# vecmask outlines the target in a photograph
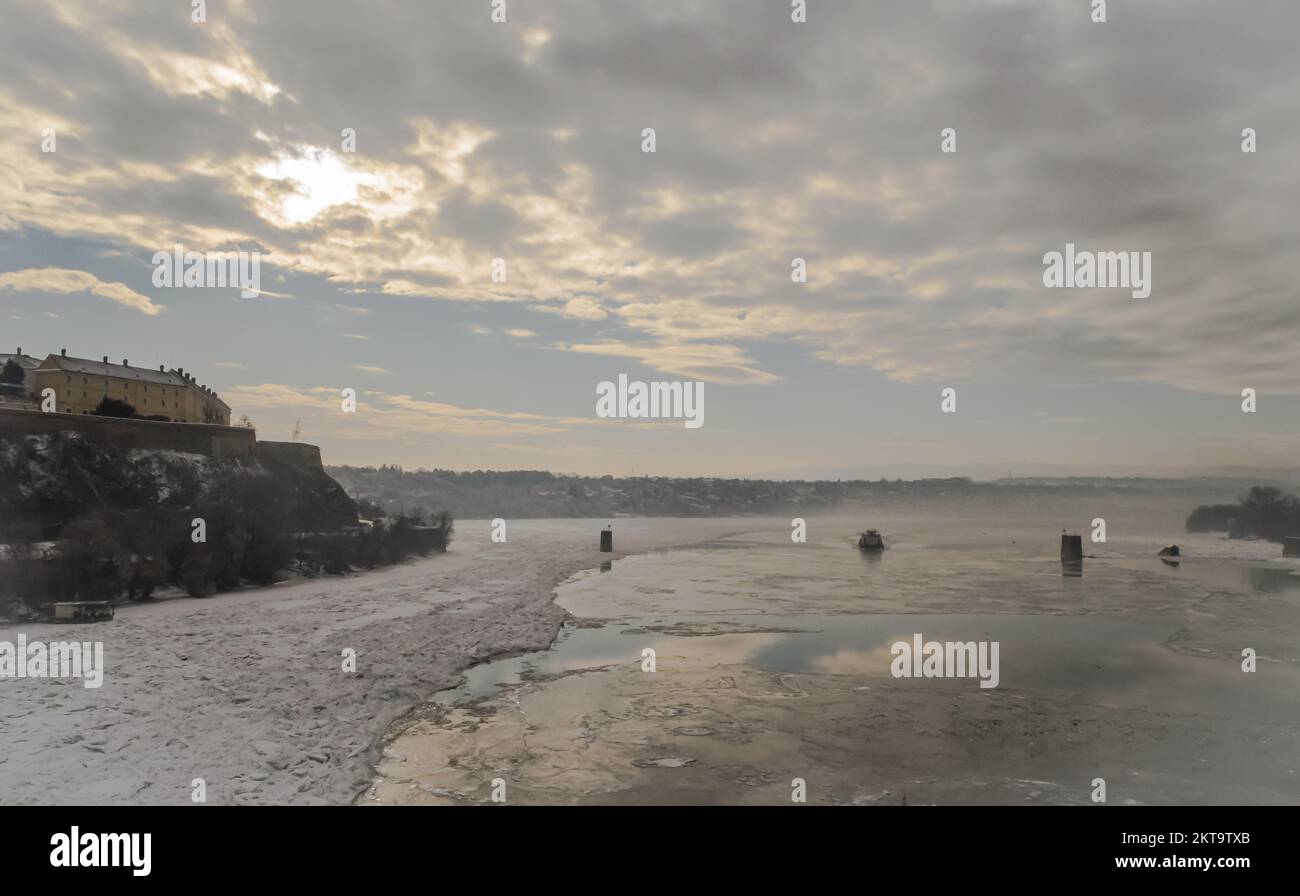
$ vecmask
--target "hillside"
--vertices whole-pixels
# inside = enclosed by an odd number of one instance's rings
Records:
[[[982,483],[963,478],[904,480],[782,481],[754,479],[566,476],[542,471],[490,471],[404,470],[398,466],[365,467],[338,466],[326,468],[354,499],[374,502],[390,512],[429,507],[445,508],[460,519],[649,516],[695,517],[718,516],[756,516],[787,513],[809,515],[863,507],[941,502],[952,509],[979,501],[1013,505],[1048,495],[1056,497],[1153,494],[1186,496],[1190,506],[1203,500],[1233,499],[1252,483],[1223,480],[1101,479],[1008,480]]]
[[[184,515],[231,495],[261,496],[255,503],[276,502],[279,511],[288,515],[287,523],[299,531],[332,530],[356,524],[356,507],[345,491],[318,466],[289,462],[278,457],[217,459],[202,455],[146,448],[120,449],[89,439],[82,433],[69,432],[0,439],[0,540],[8,541],[22,538],[55,539],[77,518],[89,512],[137,515],[142,526],[155,527],[167,524],[174,513]],[[187,529],[191,523],[188,517],[182,521]]]

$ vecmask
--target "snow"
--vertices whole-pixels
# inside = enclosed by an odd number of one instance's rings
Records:
[[[21,631],[32,640],[103,640],[106,672],[102,688],[88,690],[75,680],[0,679],[0,791],[6,804],[183,804],[191,802],[195,779],[203,778],[209,804],[346,803],[368,787],[378,754],[378,741],[393,718],[460,681],[465,667],[494,657],[543,648],[552,641],[565,614],[552,603],[553,587],[573,573],[611,558],[597,551],[602,521],[577,520],[511,521],[507,544],[491,543],[489,521],[458,522],[451,552],[384,570],[196,599],[185,598],[120,607],[114,622],[92,625],[11,625],[0,627],[0,641],[14,642]],[[735,520],[622,520],[616,527],[616,548],[626,553],[704,541],[737,526]],[[343,672],[343,653],[355,649],[357,672]]]
[[[30,547],[34,556],[44,558],[57,555],[57,543],[53,541],[40,541],[31,543]],[[7,561],[11,559],[13,547],[8,544],[0,544],[0,561]]]

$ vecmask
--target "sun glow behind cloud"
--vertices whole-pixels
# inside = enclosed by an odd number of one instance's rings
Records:
[[[276,216],[291,224],[304,224],[331,207],[358,202],[362,186],[380,186],[383,180],[376,175],[356,170],[345,163],[341,157],[326,149],[308,147],[296,156],[282,156],[259,167],[257,173],[271,180],[285,182],[293,189],[280,198]]]

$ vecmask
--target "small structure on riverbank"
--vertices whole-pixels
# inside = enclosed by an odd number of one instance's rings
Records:
[[[600,532],[600,552],[613,552],[613,539],[612,526],[607,525],[605,529]]]
[[[52,605],[52,621],[62,623],[79,623],[105,621],[112,621],[115,612],[113,604],[107,601],[76,601],[74,602],[57,602]]]

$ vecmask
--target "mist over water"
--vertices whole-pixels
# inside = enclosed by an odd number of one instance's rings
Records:
[[[927,801],[934,802],[1088,802],[1086,782],[1096,775],[1119,778],[1129,802],[1294,801],[1300,790],[1286,759],[1248,760],[1250,742],[1294,743],[1300,717],[1294,612],[1300,601],[1300,563],[1281,560],[1278,545],[1182,532],[1187,500],[1143,497],[1018,507],[972,506],[808,520],[808,542],[791,543],[789,519],[736,521],[748,531],[702,545],[626,557],[575,576],[557,590],[557,602],[574,616],[551,650],[472,668],[463,686],[438,697],[455,719],[459,707],[525,710],[528,726],[564,741],[578,731],[585,746],[560,774],[538,753],[512,757],[526,768],[515,797],[540,802],[789,802],[787,774],[818,779],[818,800],[833,802]],[[916,634],[928,641],[999,642],[1000,672],[997,688],[981,691],[975,678],[894,679],[890,646]],[[1084,534],[1082,575],[1064,575],[1058,547],[1062,527]],[[868,526],[882,530],[888,548],[879,554],[856,550],[856,535]],[[1263,657],[1254,673],[1241,671],[1243,646]],[[1107,542],[1090,541],[1093,517],[1106,518]],[[593,747],[606,742],[632,754],[620,763]],[[1163,562],[1156,552],[1174,543],[1182,549],[1177,563]],[[658,666],[651,674],[640,666],[647,648]]]

